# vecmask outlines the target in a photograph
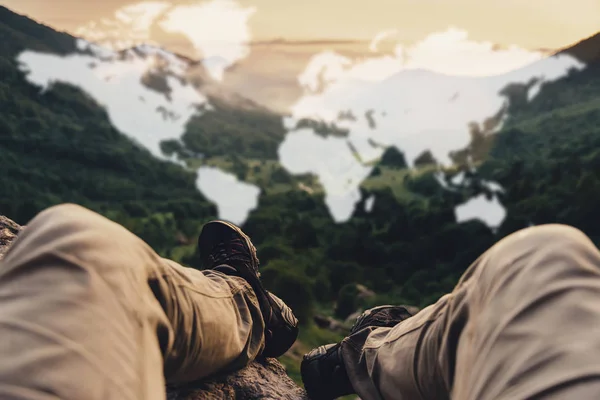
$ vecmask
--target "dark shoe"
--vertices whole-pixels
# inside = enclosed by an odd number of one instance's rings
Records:
[[[284,354],[293,344],[297,338],[298,332],[298,321],[289,307],[280,299],[265,289],[260,281],[259,262],[255,248],[248,236],[242,232],[240,228],[230,223],[222,221],[212,221],[204,225],[198,239],[198,250],[203,268],[216,270],[227,274],[241,277],[248,282],[256,294],[266,326],[265,333],[265,348],[262,355],[266,357],[278,357]]]
[[[369,309],[362,313],[357,319],[350,332],[351,335],[367,327],[392,327],[416,314],[418,310],[417,308],[405,306],[399,306],[385,305]]]
[[[355,393],[347,374],[340,351],[340,344],[331,344],[316,348],[304,356],[301,366],[301,374],[303,382],[309,398],[313,400],[332,400],[342,396],[353,394]]]
[[[313,350],[304,356],[301,366],[301,373],[305,388],[310,398],[314,400],[331,400],[346,395],[355,393],[346,371],[340,349],[340,344],[330,344]],[[387,305],[373,308],[366,311],[359,316],[351,329],[350,335],[369,327],[392,327],[411,317],[417,312],[416,308],[401,306],[391,306]]]

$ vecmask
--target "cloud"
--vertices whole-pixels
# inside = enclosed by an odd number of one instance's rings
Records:
[[[210,2],[174,7],[158,25],[167,32],[184,34],[193,44],[198,52],[203,58],[203,63],[213,78],[221,81],[225,69],[247,56],[250,51],[248,44],[252,38],[248,27],[248,20],[257,10],[253,7],[244,8],[232,0],[214,0]]]
[[[395,29],[384,31],[383,31],[379,33],[374,37],[369,46],[369,50],[375,53],[378,49],[378,44],[382,41],[389,38],[397,35],[399,30]]]
[[[121,49],[133,46],[142,43],[150,43],[150,29],[159,16],[172,6],[170,3],[159,1],[150,1],[132,4],[118,9],[112,19],[104,18],[99,21],[91,21],[75,30],[75,34],[84,38],[98,43],[108,48],[115,49]]]
[[[248,20],[257,10],[253,7],[243,7],[234,0],[212,0],[180,5],[175,5],[169,2],[159,1],[142,2],[120,8],[115,13],[114,18],[92,21],[76,30],[76,35],[98,43],[105,47],[118,50],[142,44],[158,44],[151,40],[152,27],[157,27],[168,33],[182,34],[192,43],[209,74],[216,80],[222,80],[225,70],[248,55],[251,36],[248,26]]]
[[[346,80],[381,81],[401,71],[422,69],[447,75],[458,76],[491,76],[503,74],[540,60],[545,56],[542,52],[531,51],[514,46],[498,49],[492,42],[478,42],[470,40],[467,31],[451,28],[443,32],[433,33],[422,40],[410,46],[396,45],[394,54],[367,58],[355,61],[331,51],[319,53],[313,57],[299,78],[300,85],[315,92],[319,86],[319,80],[324,79],[328,82],[338,82]],[[370,49],[376,49],[377,43],[393,34],[395,31],[386,31],[377,35],[370,45]]]
[[[544,53],[525,49],[514,46],[498,49],[492,42],[477,42],[469,39],[467,31],[451,28],[446,31],[432,34],[414,45],[405,47],[400,45],[396,47],[396,56],[403,65],[403,69],[424,69],[449,75],[461,76],[489,76],[503,74],[544,58]]]

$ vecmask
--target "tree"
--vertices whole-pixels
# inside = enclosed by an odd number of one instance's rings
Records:
[[[386,149],[380,160],[379,165],[392,168],[401,169],[408,168],[408,165],[406,161],[404,153],[399,150],[396,146],[390,146],[386,148]]]
[[[437,162],[434,157],[430,150],[426,150],[417,157],[414,161],[415,168],[416,167],[423,167],[433,165],[437,165]]]

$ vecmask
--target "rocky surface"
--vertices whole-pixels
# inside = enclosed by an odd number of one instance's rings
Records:
[[[192,385],[188,389],[183,388],[175,389],[167,388],[168,400],[201,400],[258,399],[281,400],[291,400],[308,399],[303,389],[299,387],[286,375],[284,366],[274,359],[264,359],[266,360],[255,361],[245,368],[228,376],[208,382]]]
[[[308,399],[303,389],[297,385],[288,377],[282,364],[273,358],[255,361],[243,369],[234,373],[208,381],[177,388],[173,387],[167,387],[167,400],[252,400],[256,399],[277,400],[301,400]],[[16,237],[21,227],[6,217],[0,215],[0,260],[3,257],[9,245]]]
[[[5,217],[0,215],[0,259],[2,259],[9,245],[19,232],[21,228],[20,226],[11,220]]]

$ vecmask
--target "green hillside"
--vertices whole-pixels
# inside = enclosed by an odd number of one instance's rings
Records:
[[[178,244],[177,230],[190,235],[196,234],[198,224],[216,215],[216,209],[195,188],[195,175],[171,163],[158,160],[112,127],[105,110],[77,88],[59,84],[42,94],[39,89],[28,84],[17,67],[15,56],[25,49],[64,54],[75,51],[75,39],[63,33],[59,33],[0,7],[0,145],[0,185],[2,192],[0,199],[0,213],[11,217],[20,223],[25,223],[43,208],[63,202],[75,202],[96,210],[124,224],[141,236],[163,253]]]

